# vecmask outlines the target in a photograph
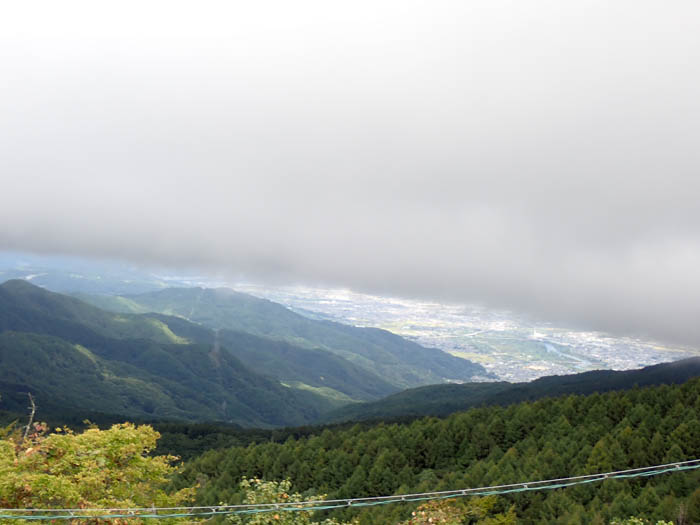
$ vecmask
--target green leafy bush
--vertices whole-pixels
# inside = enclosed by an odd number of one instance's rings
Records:
[[[33,424],[26,437],[16,430],[0,440],[0,508],[13,509],[83,509],[175,506],[191,499],[194,489],[186,488],[173,493],[166,491],[166,485],[177,468],[172,464],[177,458],[170,456],[148,456],[160,434],[147,425],[138,426],[128,423],[115,425],[105,431],[92,427],[79,434],[63,427],[49,434],[45,424]]]
[[[240,487],[245,493],[244,504],[280,503],[286,504],[312,500],[323,500],[326,495],[312,495],[304,498],[300,493],[291,493],[291,484],[290,480],[276,481],[266,481],[259,479],[249,479],[245,478],[240,482]],[[312,521],[312,512],[305,510],[286,510],[280,509],[275,511],[249,515],[231,515],[228,520],[235,525],[353,525],[357,522],[341,523],[334,519],[325,519],[320,522]],[[302,508],[301,505],[295,507]]]

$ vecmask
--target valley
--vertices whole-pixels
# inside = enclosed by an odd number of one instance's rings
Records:
[[[322,2],[40,2],[4,2],[1,19],[0,152],[0,525],[700,525],[700,2]]]
[[[151,310],[183,316],[216,328],[221,327],[225,317],[242,316],[228,328],[254,332],[265,337],[264,318],[254,318],[250,310],[238,308],[227,312],[200,305],[198,316],[193,316],[198,302],[183,297],[184,304],[178,305],[158,298],[158,292],[175,288],[227,288],[277,303],[308,319],[333,322],[358,327],[383,329],[427,348],[435,348],[482,366],[481,376],[476,370],[469,378],[429,375],[423,378],[428,382],[456,381],[528,381],[544,376],[602,369],[625,370],[700,355],[700,349],[670,345],[640,338],[626,337],[565,327],[510,311],[471,305],[374,295],[342,289],[302,286],[268,286],[246,282],[231,282],[198,275],[175,274],[166,270],[148,272],[135,268],[125,268],[109,263],[99,263],[69,258],[46,258],[21,254],[5,254],[0,260],[0,281],[6,278],[22,278],[54,291],[74,293],[98,306],[129,313],[143,313]],[[310,346],[304,335],[279,324],[275,330],[282,330],[282,339],[295,344]],[[291,316],[278,308],[274,315]],[[142,296],[139,303],[133,299],[136,295]],[[402,387],[416,386],[403,382]]]
[[[70,436],[94,436],[98,428],[131,433],[132,426],[112,425],[130,419],[161,438],[154,453],[179,455],[186,463],[166,487],[190,491],[197,506],[244,501],[246,487],[286,479],[283,490],[343,499],[418,493],[571,476],[686,461],[697,456],[700,437],[698,418],[700,357],[624,371],[603,370],[542,377],[529,382],[495,381],[497,375],[475,362],[418,344],[430,326],[439,335],[430,340],[448,340],[459,327],[473,347],[476,338],[503,346],[503,354],[523,352],[523,362],[550,362],[549,367],[585,369],[603,362],[613,343],[633,349],[629,341],[610,340],[599,354],[572,351],[574,334],[565,337],[547,325],[534,327],[483,311],[469,324],[458,321],[466,312],[428,303],[334,297],[315,310],[313,298],[297,293],[287,306],[227,288],[170,287],[129,295],[57,294],[30,283],[35,279],[16,279],[0,283],[0,427],[23,419],[29,391],[39,406],[38,415],[60,431]],[[676,472],[638,481],[599,480],[599,490],[592,486],[523,495],[501,495],[425,504],[399,501],[381,508],[342,508],[326,514],[336,520],[364,525],[409,524],[414,511],[465,517],[459,524],[576,523],[607,524],[626,511],[662,519],[681,515],[686,505],[700,517],[699,475],[694,462],[690,472]],[[413,341],[384,330],[360,326],[371,319],[410,333]],[[439,307],[451,313],[453,322],[429,321]],[[360,318],[362,300],[374,308]],[[420,315],[406,315],[414,306]]]
[[[232,286],[239,290],[281,303],[304,315],[362,326],[373,326],[385,329],[429,347],[434,347],[478,363],[501,380],[510,381],[528,381],[547,375],[566,374],[599,369],[623,370],[700,355],[700,349],[678,347],[636,338],[618,337],[603,333],[566,328],[542,321],[538,322],[513,312],[473,306],[377,296],[344,290],[304,287],[299,286],[274,288],[247,283],[237,283]]]

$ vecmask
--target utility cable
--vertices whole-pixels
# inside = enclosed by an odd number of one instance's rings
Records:
[[[350,507],[367,507],[406,502],[419,502],[469,496],[488,496],[542,490],[550,490],[612,479],[625,479],[654,476],[667,473],[700,469],[700,459],[685,461],[617,471],[544,480],[454,490],[383,496],[327,500],[311,500],[299,502],[288,502],[209,506],[91,509],[0,509],[0,519],[39,521],[83,519],[155,519],[254,514],[273,512],[293,512],[327,510]]]

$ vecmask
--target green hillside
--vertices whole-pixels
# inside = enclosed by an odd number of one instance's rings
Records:
[[[302,424],[317,418],[321,413],[338,404],[315,392],[285,387],[275,380],[251,371],[219,342],[212,331],[180,319],[154,315],[126,315],[106,312],[73,298],[49,292],[22,281],[10,281],[0,285],[0,391],[3,410],[22,409],[26,404],[25,391],[34,393],[38,404],[46,410],[89,410],[142,418],[163,418],[228,421],[247,426],[272,426]]]
[[[442,383],[448,380],[467,381],[476,375],[489,376],[488,372],[480,365],[451,355],[436,349],[428,349],[384,330],[369,328],[359,328],[328,321],[313,320],[300,315],[279,304],[228,289],[171,288],[160,291],[123,297],[83,297],[99,305],[120,312],[150,311],[179,316],[212,328],[249,333],[286,342],[298,347],[326,350],[375,376],[375,382],[380,378],[396,390],[428,384]]]
[[[76,298],[48,291],[22,280],[9,280],[0,285],[0,331],[11,330],[38,333],[51,333],[74,330],[82,332],[88,331],[110,338],[121,339],[125,338],[134,339],[144,338],[165,343],[183,343],[188,342],[174,335],[165,323],[151,316],[143,316],[113,313],[92,306]]]
[[[681,361],[650,366],[638,370],[616,371],[609,370],[593,371],[570,375],[543,377],[528,383],[509,383],[505,382],[434,385],[405,390],[377,401],[344,406],[322,416],[321,421],[325,423],[371,419],[390,419],[431,415],[444,416],[473,407],[483,405],[506,405],[522,401],[540,399],[544,397],[568,394],[585,394],[625,389],[640,386],[681,383],[691,378],[700,376],[700,358],[689,358]]]
[[[700,378],[680,385],[650,387],[600,394],[563,396],[510,405],[475,408],[443,419],[424,418],[405,424],[359,425],[319,429],[314,434],[284,440],[210,451],[189,462],[177,485],[202,484],[196,500],[203,505],[240,502],[239,480],[244,476],[272,480],[290,478],[295,490],[326,493],[332,499],[461,489],[551,479],[676,462],[700,457]],[[494,512],[505,513],[512,509],[522,524],[608,524],[614,517],[643,516],[655,520],[675,520],[684,515],[687,523],[698,523],[700,519],[700,470],[624,480],[611,480],[555,490],[508,494],[491,501]],[[363,525],[385,525],[409,518],[416,504],[398,504],[333,511],[340,518],[358,517]],[[458,506],[474,499],[467,498],[454,503]]]
[[[397,388],[377,375],[345,359],[327,351],[317,348],[300,347],[281,340],[265,338],[246,333],[227,330],[219,331],[221,343],[247,366],[256,371],[277,379],[281,382],[294,385],[300,388],[322,390],[324,395],[341,400],[373,400],[395,392]]]

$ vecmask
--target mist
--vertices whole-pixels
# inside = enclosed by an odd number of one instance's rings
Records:
[[[694,2],[576,2],[354,2],[350,4],[303,2],[216,3],[124,2],[107,7],[94,2],[38,3],[5,6],[0,34],[0,249],[120,259],[130,263],[178,266],[269,283],[299,283],[341,286],[367,292],[481,303],[585,327],[694,346],[700,345],[700,79],[700,5]]]

